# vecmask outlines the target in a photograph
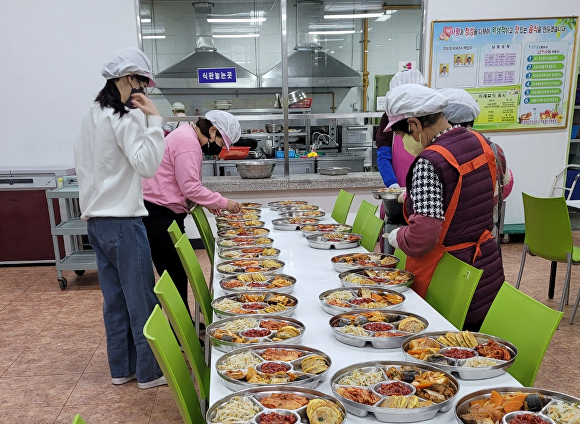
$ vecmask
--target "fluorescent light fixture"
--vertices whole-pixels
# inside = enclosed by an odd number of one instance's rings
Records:
[[[167,37],[164,35],[145,35],[141,38],[146,39],[164,39]]]
[[[357,31],[353,30],[338,30],[334,31],[330,30],[331,31],[309,31],[309,34],[314,35],[336,35],[349,34],[353,34]]]
[[[259,17],[257,18],[207,18],[207,22],[212,23],[254,23],[267,21],[265,17]]]
[[[150,23],[151,21],[151,19],[149,18],[141,18],[141,23]]]
[[[233,33],[235,34],[215,34],[211,36],[214,38],[256,38],[260,36],[260,34],[258,33],[243,34],[239,34]]]
[[[383,15],[381,14],[383,13],[358,13],[356,14],[347,14],[327,15],[323,15],[324,19],[352,19],[363,18],[361,19],[370,18],[377,18]]]

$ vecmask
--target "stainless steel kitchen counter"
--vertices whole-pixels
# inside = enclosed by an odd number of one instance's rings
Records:
[[[221,193],[236,192],[252,192],[300,190],[310,190],[350,188],[380,188],[385,186],[379,172],[354,172],[346,175],[338,176],[332,176],[316,174],[297,174],[286,177],[282,176],[275,176],[265,179],[245,179],[235,176],[205,177],[203,179],[204,186],[210,189]]]

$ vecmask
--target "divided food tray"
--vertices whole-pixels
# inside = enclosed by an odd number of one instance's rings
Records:
[[[272,238],[268,237],[255,236],[253,237],[242,237],[232,238],[218,239],[216,242],[218,247],[221,251],[225,249],[237,248],[248,247],[271,247],[274,241]]]
[[[219,282],[221,289],[227,294],[231,294],[245,292],[253,292],[257,291],[285,293],[288,294],[293,292],[297,279],[286,274],[267,275],[260,273],[244,273],[236,276],[232,276],[224,278]]]
[[[373,268],[377,267],[382,268],[395,268],[400,260],[396,256],[388,254],[372,253],[354,253],[352,254],[348,254],[338,255],[331,258],[331,262],[334,268],[337,272],[341,272],[364,268]]]
[[[348,312],[355,309],[365,309],[370,311],[379,310],[391,310],[401,308],[406,300],[404,295],[394,290],[374,288],[358,288],[352,289],[340,288],[325,291],[319,295],[319,299],[325,311],[332,315],[339,313]]]
[[[280,218],[272,220],[273,228],[277,230],[293,231],[301,229],[299,227],[309,224],[311,225],[319,223],[320,218],[300,217],[294,218]]]
[[[327,250],[332,248],[338,250],[358,247],[362,239],[362,235],[353,233],[349,233],[345,234],[341,233],[326,233],[324,234],[314,234],[307,237],[308,245],[313,248]]]
[[[343,224],[322,224],[308,225],[309,224],[300,226],[301,233],[306,237],[310,235],[325,233],[343,233],[343,234],[352,232],[352,226]]]
[[[225,238],[253,237],[268,237],[270,230],[266,228],[238,228],[234,229],[226,229],[217,231],[217,236],[222,239]]]
[[[258,259],[262,260],[267,259],[278,259],[280,254],[280,250],[275,248],[253,247],[247,247],[245,248],[235,248],[225,249],[219,252],[218,253],[218,257],[223,261],[227,261],[237,259]]]
[[[210,303],[217,317],[224,318],[234,316],[251,316],[267,314],[272,315],[288,316],[293,315],[299,301],[293,296],[287,294],[276,292],[268,292],[259,291],[255,292],[238,293],[226,295],[215,299]]]
[[[414,275],[408,271],[391,268],[374,267],[370,268],[355,269],[340,273],[338,277],[343,287],[371,287],[388,288],[393,290],[404,291],[413,283]]]

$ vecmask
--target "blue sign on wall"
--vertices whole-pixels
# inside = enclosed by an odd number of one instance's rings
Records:
[[[226,68],[197,68],[198,76],[198,82],[201,84],[210,84],[221,83],[235,83],[237,80],[236,71],[236,67],[230,67]]]

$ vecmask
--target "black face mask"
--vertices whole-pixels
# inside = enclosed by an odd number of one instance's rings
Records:
[[[132,104],[132,94],[136,93],[140,93],[145,95],[145,88],[140,86],[137,88],[133,88],[132,84],[131,86],[131,90],[130,95],[127,101],[125,102],[125,106],[130,109],[136,109],[137,107]]]
[[[219,155],[222,149],[222,146],[217,145],[217,143],[209,141],[205,145],[201,146],[202,151],[205,155],[214,156]]]

